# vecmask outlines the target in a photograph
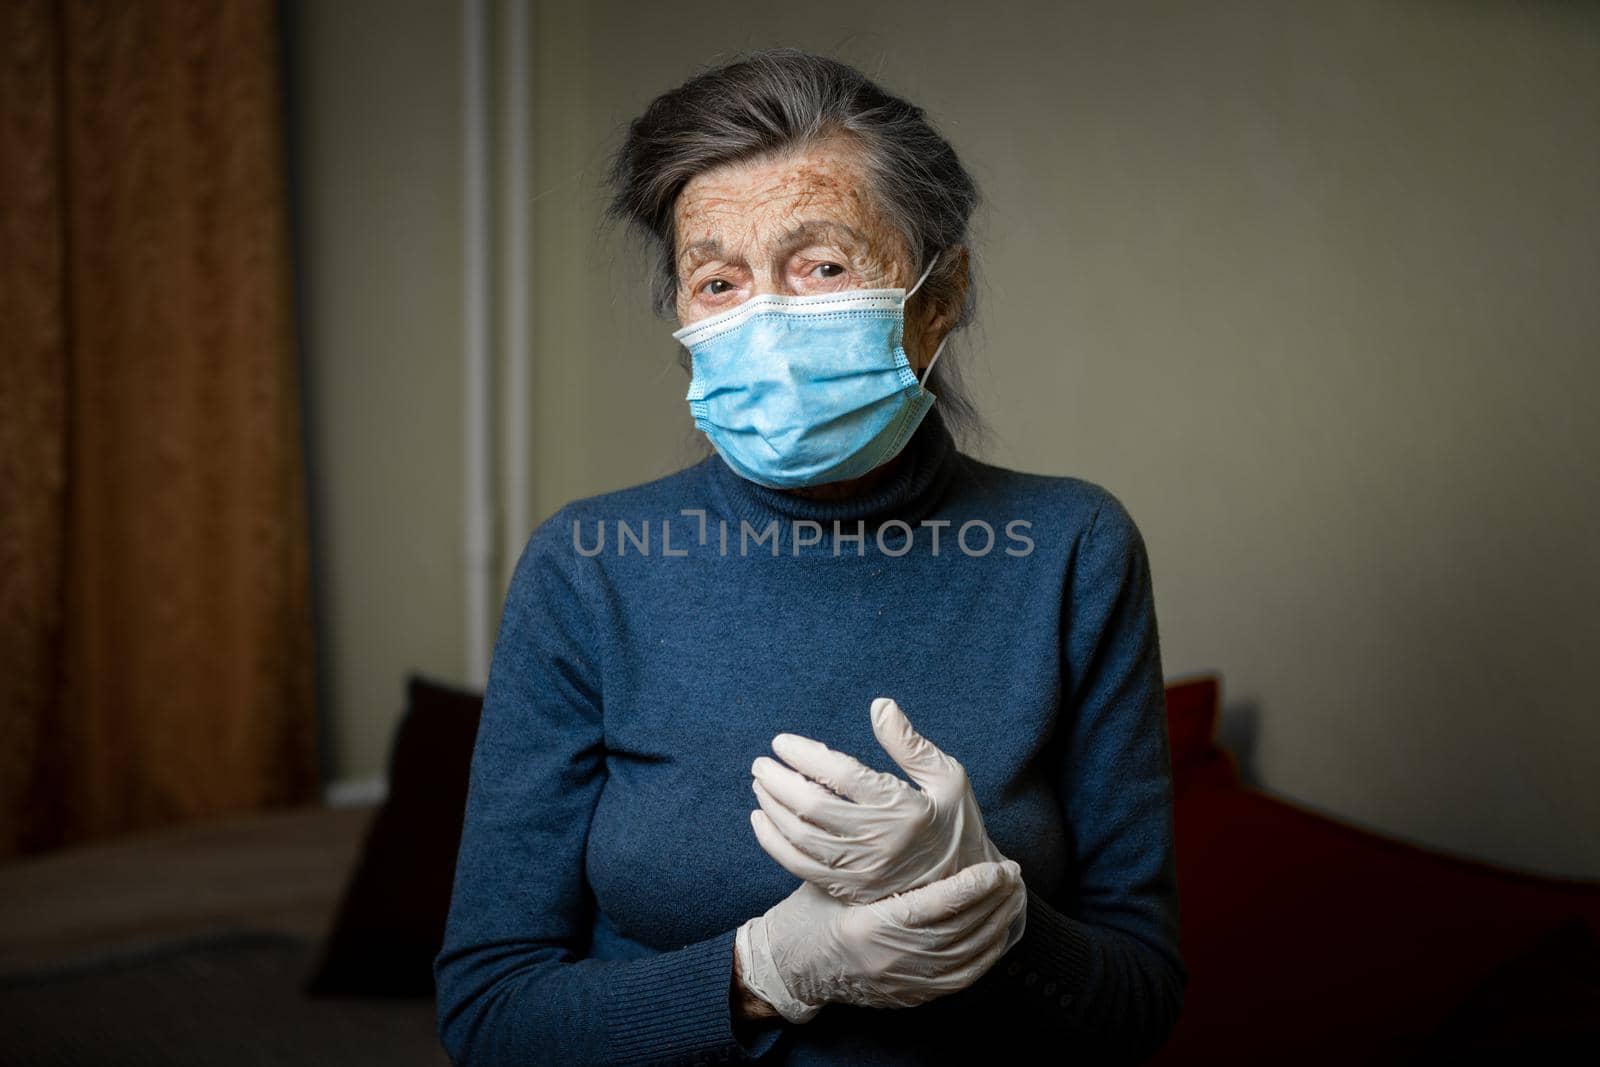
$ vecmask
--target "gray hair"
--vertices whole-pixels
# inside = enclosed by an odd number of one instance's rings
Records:
[[[621,222],[656,248],[657,264],[652,283],[651,309],[661,317],[674,314],[678,285],[674,211],[677,198],[690,179],[713,167],[807,147],[835,135],[851,136],[860,147],[877,208],[914,256],[914,274],[919,276],[931,258],[954,245],[967,245],[967,283],[959,313],[927,383],[946,424],[957,438],[981,437],[987,430],[961,379],[964,360],[955,356],[959,333],[975,319],[977,302],[968,224],[980,200],[978,188],[950,145],[926,118],[923,109],[891,94],[843,61],[781,46],[750,52],[727,64],[704,71],[655,99],[628,126],[626,135],[609,160],[605,179],[612,192],[602,223]],[[963,259],[942,255],[921,288],[940,304],[948,304],[956,291]],[[690,370],[690,353],[680,347],[679,362]]]

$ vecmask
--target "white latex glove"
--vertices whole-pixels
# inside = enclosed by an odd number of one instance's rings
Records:
[[[871,705],[872,729],[881,746],[915,783],[869,768],[855,758],[808,737],[786,733],[775,736],[771,747],[790,767],[762,755],[752,763],[753,784],[762,812],[752,821],[762,848],[787,870],[847,902],[864,903],[926,884],[976,863],[1006,860],[988,836],[964,767],[915,730],[894,699],[879,696]]]
[[[743,923],[736,934],[742,984],[792,1022],[807,1022],[828,1002],[880,1008],[909,1007],[958,991],[980,978],[1004,953],[1005,931],[1025,906],[1020,868],[1013,860],[980,863],[915,890],[866,905],[846,904],[807,881],[763,914]]]
[[[1008,861],[988,836],[964,766],[915,730],[894,699],[879,696],[871,705],[871,724],[879,744],[917,785],[874,769],[811,738],[785,733],[774,738],[773,750],[795,769],[763,756],[753,761],[753,785],[761,810],[752,814],[752,824],[763,850],[790,872],[845,902],[862,904],[917,888],[978,863]],[[1002,956],[1022,939],[1026,925],[1026,884],[1019,881],[1024,906],[1011,923],[1001,950]]]

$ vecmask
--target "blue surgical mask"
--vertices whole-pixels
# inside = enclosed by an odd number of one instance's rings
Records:
[[[759,294],[728,310],[675,331],[672,335],[691,352],[693,372],[687,398],[695,422],[729,466],[745,479],[777,489],[807,486],[857,477],[899,454],[937,398],[923,384],[944,345],[943,339],[919,381],[903,349],[904,305],[932,270],[932,262],[912,289],[858,289],[811,295]]]

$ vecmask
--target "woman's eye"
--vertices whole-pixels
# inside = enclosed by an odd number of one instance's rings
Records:
[[[846,268],[838,264],[830,263],[823,263],[814,268],[813,272],[827,270],[834,272],[821,275],[824,277],[830,278],[846,272]]]
[[[714,278],[703,284],[700,290],[711,295],[719,295],[723,292],[728,291],[725,289],[714,289],[711,287],[720,285],[731,288],[731,284],[724,279]]]

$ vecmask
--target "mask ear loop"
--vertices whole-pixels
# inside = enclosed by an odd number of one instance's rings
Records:
[[[919,386],[925,388],[926,381],[931,372],[932,367],[939,357],[949,336],[948,332],[936,348],[934,355],[925,368],[919,378]]]
[[[910,290],[906,292],[903,302],[908,302],[911,296],[923,283],[929,275],[939,259],[939,255],[937,253],[919,279]]]
[[[941,353],[949,336],[947,332],[936,349],[934,355],[919,377],[919,387],[925,388],[925,383],[932,368]],[[922,285],[933,269],[942,254],[942,250],[932,260],[915,285],[907,292],[903,302],[908,301],[911,295]]]

